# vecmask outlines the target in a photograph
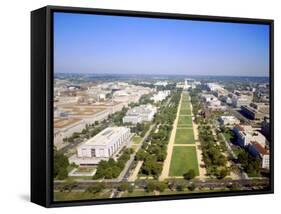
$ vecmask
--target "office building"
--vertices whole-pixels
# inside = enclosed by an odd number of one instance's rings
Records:
[[[129,139],[131,135],[130,134],[130,129],[125,127],[108,127],[99,133],[95,136],[84,143],[77,148],[77,157],[80,158],[107,158],[111,157],[124,146]]]
[[[231,126],[239,124],[241,122],[234,116],[220,116],[219,119],[220,124],[226,126]]]
[[[145,105],[137,106],[133,108],[128,110],[124,118],[123,119],[123,123],[130,123],[135,124],[144,122],[148,122],[152,121],[154,116],[157,111],[157,108],[154,106],[150,104]]]
[[[165,98],[166,100],[166,97],[170,95],[170,91],[169,90],[165,90],[163,91],[159,91],[157,94],[153,95],[154,96],[150,99],[154,101],[154,103],[160,102],[164,100]]]
[[[236,108],[240,108],[242,106],[249,105],[252,101],[252,96],[243,95],[239,96],[235,95],[232,98],[232,105]]]
[[[255,157],[259,157],[261,160],[261,167],[264,168],[269,169],[270,165],[270,160],[269,149],[262,145],[257,142],[253,141],[251,141],[248,147],[249,152]]]

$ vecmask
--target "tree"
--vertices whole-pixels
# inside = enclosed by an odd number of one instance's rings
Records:
[[[218,169],[216,177],[219,179],[221,179],[225,178],[228,174],[228,170],[225,168],[223,168],[219,170]]]
[[[93,178],[94,179],[98,179],[103,178],[108,179],[117,178],[124,167],[126,162],[130,159],[131,149],[125,149],[122,154],[118,159],[116,162],[113,158],[111,158],[107,161],[103,160],[99,162],[96,173]]]
[[[167,189],[168,186],[167,183],[163,182],[159,182],[157,183],[156,184],[156,188],[155,189],[160,192],[162,192],[166,189]]]
[[[146,190],[148,191],[146,192],[153,192],[154,191],[156,187],[155,188],[155,183],[153,181],[149,181],[147,184]]]
[[[135,158],[137,159],[135,160],[144,160],[147,156],[148,155],[145,151],[144,149],[140,149],[136,154]]]
[[[54,163],[53,174],[54,178],[59,178],[57,179],[62,180],[66,178],[67,178],[68,174],[68,170],[67,169],[69,165],[69,162],[67,157],[63,154],[59,152],[55,149],[54,152]]]
[[[257,176],[260,172],[260,166],[261,162],[260,159],[252,156],[246,151],[242,149],[238,156],[238,159],[241,164],[243,168],[246,172],[247,173],[253,176]]]
[[[62,190],[63,191],[67,191],[71,192],[77,185],[78,184],[74,181],[68,181],[63,185]]]
[[[61,168],[58,173],[57,175],[57,179],[62,180],[63,180],[68,177],[68,172],[66,168]]]
[[[105,184],[103,183],[98,183],[96,184],[95,184],[87,188],[85,191],[88,192],[95,194],[101,192],[104,188],[105,190]]]
[[[183,191],[184,189],[184,185],[180,184],[179,183],[176,187],[176,190],[179,191]]]
[[[127,191],[130,193],[132,193],[134,190],[134,186],[130,185],[129,186]]]
[[[127,183],[121,183],[118,187],[118,191],[128,191],[129,189],[129,184]]]
[[[191,169],[183,175],[184,177],[184,179],[189,180],[193,179],[194,177],[195,179],[196,174],[194,169]]]
[[[193,183],[189,185],[188,188],[190,191],[194,191],[196,187],[194,183]]]

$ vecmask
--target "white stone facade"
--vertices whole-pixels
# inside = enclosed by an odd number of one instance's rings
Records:
[[[221,116],[219,117],[219,121],[222,125],[227,126],[228,126],[231,125],[229,126],[235,125],[240,123],[240,122],[236,117],[232,116]]]
[[[77,157],[80,158],[108,158],[115,154],[120,148],[124,146],[124,145],[129,139],[131,135],[130,134],[130,129],[125,127],[108,127],[95,136],[84,143],[77,148]]]
[[[123,119],[123,123],[130,123],[135,124],[144,122],[148,122],[152,121],[154,116],[157,111],[157,109],[156,107],[149,104],[148,105],[144,105],[138,106],[128,110],[125,117]]]
[[[152,101],[153,99],[154,103],[155,103],[163,101],[165,98],[166,100],[166,97],[170,95],[170,91],[168,90],[163,90],[165,91],[160,91],[151,98]]]

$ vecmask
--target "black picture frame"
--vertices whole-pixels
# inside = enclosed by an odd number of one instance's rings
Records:
[[[165,13],[136,11],[115,10],[82,8],[76,7],[47,6],[31,12],[31,201],[45,207],[55,207],[85,205],[110,204],[117,203],[140,202],[183,199],[246,195],[265,194],[274,193],[274,89],[274,21],[267,19],[257,19],[228,17],[193,15]],[[239,23],[258,24],[267,24],[270,28],[270,88],[270,121],[271,131],[270,162],[270,188],[262,191],[258,190],[244,191],[239,192],[235,191],[211,193],[200,193],[184,195],[163,196],[151,197],[118,198],[114,199],[102,199],[82,201],[58,202],[53,202],[53,178],[52,174],[53,146],[53,12],[79,13],[138,17],[157,18],[206,21]]]

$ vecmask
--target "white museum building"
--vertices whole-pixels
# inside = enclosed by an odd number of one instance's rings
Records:
[[[108,158],[112,156],[121,148],[127,143],[131,136],[130,131],[130,129],[125,127],[108,127],[99,133],[95,136],[84,143],[77,148],[77,157],[80,158]]]

